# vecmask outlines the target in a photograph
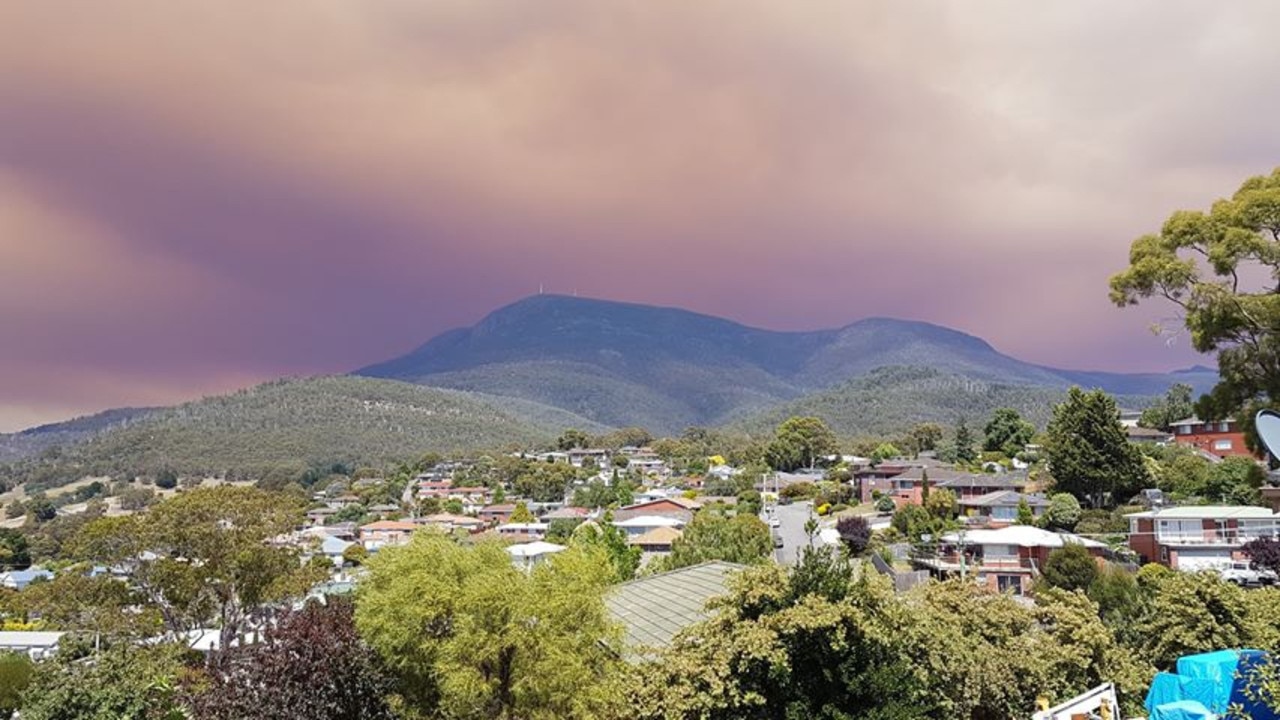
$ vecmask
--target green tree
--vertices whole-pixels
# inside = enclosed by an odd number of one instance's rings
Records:
[[[916,454],[920,452],[936,450],[944,435],[942,426],[932,422],[916,423],[907,434],[908,441]]]
[[[584,518],[569,518],[554,518],[549,522],[545,538],[548,542],[563,544],[568,542],[575,529],[584,522]]]
[[[1054,415],[1048,426],[1046,448],[1050,470],[1058,490],[1088,501],[1094,507],[1100,507],[1111,501],[1126,499],[1142,488],[1148,478],[1140,451],[1127,440],[1114,399],[1100,390],[1087,392],[1072,386],[1065,400],[1054,408]]]
[[[528,508],[527,504],[523,502],[518,502],[515,507],[510,518],[510,523],[522,523],[524,524],[536,522],[536,519]]]
[[[354,542],[343,551],[342,556],[344,562],[354,567],[360,567],[366,562],[369,556],[368,550],[360,542]]]
[[[670,555],[655,560],[651,565],[655,571],[665,571],[693,565],[712,560],[720,560],[734,563],[751,564],[765,560],[772,551],[772,541],[769,527],[755,515],[737,515],[728,518],[722,515],[705,511],[696,514],[691,522],[685,527],[681,537],[674,541]]]
[[[577,526],[570,537],[570,544],[588,548],[595,548],[606,556],[613,571],[613,582],[623,582],[633,579],[639,566],[642,553],[641,548],[628,542],[628,537],[624,530],[612,524],[612,513],[606,513],[601,522],[588,521]]]
[[[1035,524],[1035,519],[1034,514],[1030,506],[1027,502],[1025,498],[1020,498],[1017,508],[1016,524],[1029,526]]]
[[[1056,493],[1050,497],[1050,504],[1044,515],[1045,524],[1050,528],[1071,531],[1075,529],[1081,518],[1082,508],[1075,496],[1068,493]]]
[[[28,540],[20,531],[0,527],[0,566],[6,570],[15,569],[27,569],[31,564],[31,557]]]
[[[399,677],[405,704],[424,716],[462,719],[583,718],[599,716],[611,698],[607,681],[618,665],[618,638],[608,619],[603,599],[612,576],[605,556],[577,546],[526,572],[514,568],[503,545],[488,540],[465,548],[439,533],[417,533],[407,545],[383,549],[367,563],[369,572],[357,591],[356,624],[361,635]]]
[[[14,712],[20,709],[21,704],[20,700],[22,692],[27,688],[30,683],[34,668],[32,661],[26,654],[14,652],[1,652],[0,657],[0,714],[7,717],[12,717]]]
[[[876,464],[880,463],[886,460],[901,457],[902,452],[896,445],[886,442],[878,445],[872,453],[871,460]]]
[[[138,640],[154,636],[162,630],[161,619],[157,611],[143,604],[141,595],[129,585],[107,575],[90,576],[73,570],[57,573],[51,580],[30,585],[22,594],[28,610],[39,615],[42,621],[52,629],[86,634],[92,638],[95,644],[120,640]]]
[[[1089,589],[1099,575],[1098,562],[1084,545],[1077,543],[1068,543],[1050,553],[1042,569],[1042,580],[1051,587],[1055,587],[1070,591]]]
[[[1159,669],[1171,669],[1179,656],[1226,648],[1246,647],[1250,639],[1250,627],[1244,590],[1222,580],[1213,572],[1187,573],[1172,572],[1163,576],[1157,583],[1152,607],[1138,631],[1144,639],[1144,652]]]
[[[1266,473],[1261,465],[1250,457],[1229,457],[1210,467],[1205,489],[1206,496],[1211,499],[1223,501],[1229,504],[1260,504],[1261,498],[1258,490],[1266,483]]]
[[[590,438],[585,432],[575,429],[566,429],[556,441],[557,448],[562,451],[566,451],[581,448],[586,448],[590,442]]]
[[[1011,458],[1023,450],[1026,445],[1030,443],[1036,432],[1034,425],[1022,418],[1016,409],[1009,408],[1000,408],[994,411],[993,415],[984,428],[983,450],[989,452],[1001,452]]]
[[[175,697],[176,679],[183,665],[185,647],[172,645],[137,646],[126,643],[97,654],[90,663],[70,653],[60,653],[53,659],[38,664],[22,697],[21,717],[25,720],[83,720],[87,718],[125,718],[143,720],[182,720],[185,716]]]
[[[76,541],[78,555],[91,561],[125,568],[147,605],[158,610],[168,631],[177,634],[216,623],[220,630],[220,646],[227,647],[268,603],[302,595],[319,577],[315,569],[301,566],[299,549],[267,542],[303,523],[302,506],[289,496],[253,488],[225,486],[194,489],[159,503],[145,514],[96,520],[83,527]]]
[[[771,466],[775,469],[789,471],[803,466],[814,467],[818,458],[836,452],[837,446],[835,435],[822,419],[815,417],[791,417],[777,428],[774,440],[770,443],[767,453]]]
[[[940,488],[931,492],[929,497],[924,507],[930,514],[942,520],[950,520],[956,517],[958,510],[958,499],[955,492],[948,488]]]
[[[1169,431],[1173,423],[1193,416],[1195,411],[1192,398],[1193,388],[1189,385],[1182,383],[1176,383],[1169,388],[1163,398],[1154,403],[1142,412],[1138,424],[1142,427]]]
[[[1194,349],[1203,353],[1216,352],[1220,380],[1214,389],[1196,403],[1200,417],[1218,418],[1280,399],[1280,289],[1275,280],[1280,271],[1280,168],[1269,175],[1248,178],[1230,199],[1217,200],[1208,211],[1176,211],[1167,220],[1158,233],[1143,235],[1131,243],[1129,267],[1110,279],[1112,301],[1122,308],[1156,296],[1179,306]],[[1244,412],[1244,420],[1250,420],[1253,412]]]
[[[762,497],[759,491],[750,489],[738,493],[737,498],[736,512],[740,514],[749,515],[758,515],[762,510],[763,504]]]
[[[957,423],[955,430],[954,451],[956,460],[963,464],[973,464],[977,458],[974,437],[965,420],[961,418]]]

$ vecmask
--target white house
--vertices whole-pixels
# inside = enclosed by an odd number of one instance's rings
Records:
[[[612,523],[613,525],[624,530],[630,536],[639,536],[659,528],[665,528],[682,529],[686,523],[682,520],[674,517],[655,515],[641,515]]]
[[[553,555],[567,549],[564,545],[541,541],[534,542],[515,544],[507,547],[507,551],[511,555],[513,563],[519,568],[528,571]]]

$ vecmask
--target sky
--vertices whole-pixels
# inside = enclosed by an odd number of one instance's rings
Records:
[[[920,319],[963,329],[1024,360],[1078,369],[1165,370],[1201,362],[1183,336],[1152,334],[1152,323],[1178,327],[1173,308],[1154,303],[1120,311],[1106,300],[1107,278],[1125,266],[1129,243],[1179,208],[1201,208],[1280,163],[1275,67],[1280,67],[1280,4],[1269,2],[892,0],[872,1],[432,0],[207,0],[13,0],[0,8],[0,432],[110,407],[178,402],[286,375],[342,372],[405,352],[433,336],[539,290],[682,307],[777,330],[837,327],[869,315]]]

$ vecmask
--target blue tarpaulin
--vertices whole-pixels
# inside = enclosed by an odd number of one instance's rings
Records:
[[[1198,702],[1190,700],[1185,700],[1160,705],[1151,710],[1149,720],[1214,720],[1215,714]]]
[[[1155,677],[1144,703],[1151,720],[1199,720],[1225,715],[1231,706],[1238,705],[1254,720],[1280,720],[1280,714],[1266,707],[1250,702],[1245,696],[1243,691],[1249,669],[1266,659],[1266,654],[1257,650],[1226,650],[1181,657],[1176,664],[1178,673],[1160,673]]]

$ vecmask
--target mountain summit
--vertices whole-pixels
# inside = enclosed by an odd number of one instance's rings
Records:
[[[1068,371],[1038,366],[1000,353],[982,339],[938,325],[887,318],[867,318],[838,329],[798,332],[771,331],[681,309],[554,295],[536,295],[498,309],[473,326],[445,332],[404,356],[358,370],[355,374],[519,398],[561,408],[606,425],[643,425],[656,432],[676,432],[688,425],[715,425],[764,407],[828,388],[888,366],[922,367],[986,382],[1054,388],[1083,384],[1126,395],[1158,395],[1175,381],[1191,382],[1201,390],[1216,381],[1214,372],[1138,375]]]

